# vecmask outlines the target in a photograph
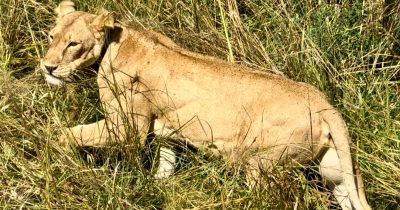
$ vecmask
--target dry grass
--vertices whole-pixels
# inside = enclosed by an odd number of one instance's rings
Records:
[[[39,58],[44,55],[47,44],[46,33],[54,21],[52,9],[58,2],[29,0],[2,0],[0,4],[0,169],[0,206],[6,209],[12,208],[125,209],[319,209],[335,206],[333,197],[324,189],[323,184],[307,180],[308,173],[296,168],[279,167],[274,170],[273,176],[266,177],[262,185],[251,191],[246,187],[240,164],[227,163],[219,159],[210,159],[204,154],[184,153],[178,173],[167,181],[156,181],[151,178],[151,171],[144,169],[141,163],[146,159],[127,144],[125,149],[117,146],[99,150],[86,148],[73,154],[65,154],[56,143],[60,127],[90,122],[102,117],[95,90],[90,80],[70,85],[67,91],[48,87],[37,70]],[[399,50],[399,3],[386,10],[372,1],[344,1],[339,5],[313,1],[249,0],[199,0],[193,1],[172,0],[154,1],[134,0],[76,1],[78,9],[95,12],[103,8],[114,11],[126,23],[162,32],[189,49],[276,73],[282,73],[295,80],[313,84],[325,93],[344,115],[349,127],[357,157],[365,182],[369,202],[374,209],[396,209],[400,202],[400,153]]]

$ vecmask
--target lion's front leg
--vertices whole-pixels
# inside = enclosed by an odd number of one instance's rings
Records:
[[[79,125],[71,128],[67,128],[63,130],[60,139],[59,144],[66,148],[70,148],[71,144],[75,144],[79,146],[101,146],[106,144],[108,136],[105,120],[101,120],[91,124],[83,125]]]

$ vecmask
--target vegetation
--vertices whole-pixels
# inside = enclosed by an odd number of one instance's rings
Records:
[[[308,178],[316,175],[311,171],[304,171],[299,167],[279,166],[254,189],[248,189],[240,164],[228,163],[224,159],[208,158],[205,151],[183,153],[180,170],[168,180],[154,180],[151,175],[152,171],[143,167],[144,156],[130,145],[117,145],[102,149],[84,148],[68,154],[58,146],[57,140],[60,128],[93,121],[102,116],[93,79],[69,85],[66,89],[49,87],[44,81],[38,67],[40,58],[45,54],[47,46],[46,34],[54,23],[53,8],[60,2],[51,0],[1,0],[0,5],[0,206],[6,209],[26,208],[47,209],[221,209],[319,209],[338,208],[336,202],[323,183]],[[338,4],[327,1],[263,0],[170,0],[157,1],[136,0],[76,0],[77,9],[96,13],[103,8],[116,13],[119,20],[135,26],[155,30],[167,35],[181,45],[192,50],[256,68],[283,74],[292,79],[309,83],[323,91],[344,116],[349,128],[357,160],[363,176],[369,203],[375,209],[396,209],[400,204],[400,59],[399,54],[400,4],[389,0],[384,1],[361,0],[343,0]]]

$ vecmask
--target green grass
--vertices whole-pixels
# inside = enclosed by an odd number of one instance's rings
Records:
[[[54,22],[53,8],[59,3],[51,0],[40,1],[32,0],[1,0],[0,8],[0,206],[6,209],[26,208],[43,209],[127,209],[275,209],[325,209],[337,205],[322,183],[308,180],[301,169],[282,166],[275,169],[273,175],[266,177],[261,186],[251,190],[247,189],[241,163],[229,163],[222,159],[207,157],[202,150],[199,154],[185,153],[178,173],[166,181],[157,181],[151,178],[151,171],[144,169],[141,163],[145,157],[131,144],[95,150],[88,148],[67,155],[57,144],[60,128],[94,121],[102,117],[93,80],[71,84],[67,90],[53,88],[46,85],[38,69],[39,59],[45,54],[47,46],[46,34]],[[364,180],[369,203],[375,209],[396,209],[400,204],[400,59],[399,55],[400,7],[398,3],[385,11],[383,6],[373,1],[342,1],[341,5],[315,1],[211,0],[165,0],[161,1],[127,0],[89,1],[77,0],[78,9],[93,12],[100,11],[102,7],[115,12],[120,20],[129,24],[161,32],[188,49],[275,73],[282,73],[292,79],[309,83],[322,90],[343,115],[349,127],[354,149]]]

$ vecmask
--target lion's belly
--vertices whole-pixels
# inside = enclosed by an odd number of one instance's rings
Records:
[[[181,107],[167,116],[168,121],[163,120],[167,127],[180,130],[183,136],[189,139],[191,143],[198,147],[209,147],[218,149],[221,153],[229,158],[235,159],[253,155],[256,153],[266,159],[277,160],[286,158],[304,160],[303,156],[309,156],[313,149],[312,145],[318,135],[311,135],[309,120],[301,120],[307,124],[300,124],[290,116],[271,114],[276,110],[270,109],[271,110],[258,109],[258,112],[250,107],[240,106],[232,102],[225,103],[219,100],[209,100],[205,103],[194,101]],[[305,113],[304,117],[310,116]],[[318,132],[316,128],[314,133]]]

